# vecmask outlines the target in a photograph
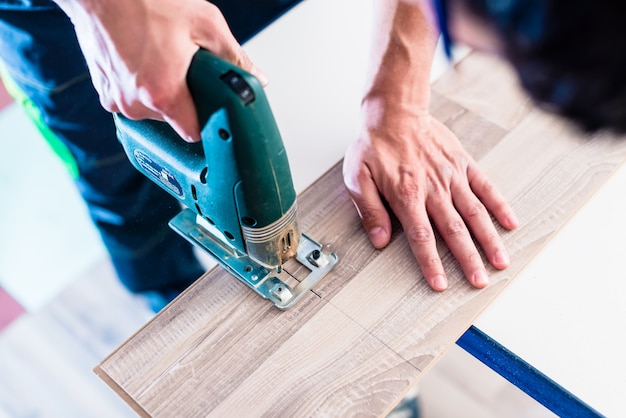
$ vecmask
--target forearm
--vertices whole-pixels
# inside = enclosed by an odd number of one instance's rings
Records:
[[[374,106],[395,109],[399,106],[411,108],[412,111],[427,112],[430,99],[430,72],[438,37],[438,30],[427,16],[428,10],[423,0],[377,0],[376,20],[374,24],[374,34],[370,62],[370,73],[363,102],[365,106]]]

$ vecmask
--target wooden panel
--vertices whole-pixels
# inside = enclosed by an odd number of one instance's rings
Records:
[[[514,206],[522,225],[516,232],[502,232],[513,261],[507,271],[490,271],[492,284],[481,291],[468,286],[455,260],[441,241],[439,247],[451,285],[443,294],[429,290],[401,232],[396,226],[392,242],[383,252],[371,248],[342,182],[340,165],[336,166],[302,194],[299,200],[303,229],[339,254],[340,264],[305,300],[288,312],[278,311],[221,270],[212,270],[96,367],[95,371],[141,414],[152,416],[204,416],[253,415],[288,416],[329,415],[340,416],[382,416],[428,371],[492,300],[511,282],[527,263],[626,158],[626,143],[601,134],[591,140],[558,120],[531,107],[517,89],[514,79],[505,67],[477,55],[469,55],[452,78],[444,77],[435,87],[432,112],[451,127]]]
[[[471,60],[463,60],[456,66],[454,71],[449,71],[440,78],[434,87],[435,91],[453,100],[468,109],[500,126],[508,131],[515,127],[526,115],[532,108],[529,98],[522,93],[518,86],[518,81],[514,73],[508,67],[502,71],[493,71],[507,65],[497,58],[489,55],[474,54]]]

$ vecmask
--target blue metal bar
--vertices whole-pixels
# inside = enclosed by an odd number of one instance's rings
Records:
[[[584,418],[589,417],[603,417],[601,414],[561,386],[503,346],[473,325],[456,341],[458,345],[486,365],[560,417]]]

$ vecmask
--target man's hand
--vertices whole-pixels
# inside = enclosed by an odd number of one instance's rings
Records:
[[[509,257],[488,213],[490,210],[505,228],[512,229],[518,225],[512,210],[462,147],[453,133],[429,115],[430,93],[430,69],[439,34],[425,0],[378,0],[377,7],[370,78],[362,105],[363,126],[360,136],[347,152],[344,162],[344,180],[371,241],[376,248],[382,248],[388,244],[391,234],[390,216],[383,203],[384,198],[401,223],[412,250],[429,285],[437,291],[446,290],[448,283],[437,249],[431,220],[459,262],[469,283],[481,289],[489,283],[480,255],[472,239],[472,234],[484,250],[490,263],[500,270],[509,265]]]
[[[82,50],[87,62],[93,82],[104,108],[112,112],[119,112],[132,119],[150,118],[167,121],[186,141],[195,141],[200,139],[200,129],[194,104],[186,83],[186,75],[192,58],[200,46],[256,75],[263,84],[268,84],[265,76],[254,66],[232,34],[221,12],[211,3],[205,0],[55,0],[72,20]]]
[[[385,199],[403,226],[407,239],[428,283],[434,290],[443,291],[449,286],[437,249],[431,220],[458,261],[468,281],[478,289],[488,285],[488,278],[480,256],[470,234],[474,234],[494,268],[503,269],[509,265],[508,255],[487,211],[491,211],[504,228],[513,229],[517,224],[513,211],[462,147],[453,133],[427,113],[420,114],[400,109],[383,109],[374,103],[364,106],[365,118],[370,121],[365,131],[349,150],[344,161],[344,181],[362,219],[363,226],[375,248],[384,248],[391,238],[391,221],[381,197]]]

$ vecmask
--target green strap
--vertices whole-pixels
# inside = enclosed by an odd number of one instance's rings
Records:
[[[27,115],[35,125],[35,126],[56,155],[60,158],[73,179],[77,179],[80,175],[76,160],[67,147],[58,137],[46,124],[43,119],[40,111],[37,107],[24,93],[17,85],[10,76],[4,65],[0,61],[0,76],[5,86],[7,91],[13,98],[24,110]]]

